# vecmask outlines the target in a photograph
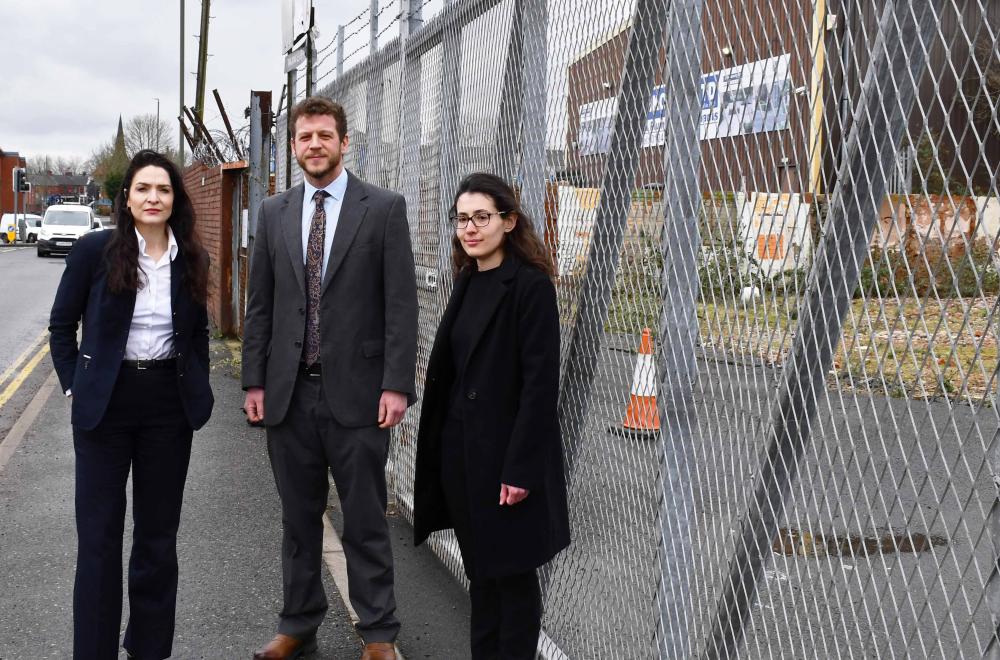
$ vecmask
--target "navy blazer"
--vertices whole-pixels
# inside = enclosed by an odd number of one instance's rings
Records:
[[[112,293],[108,286],[104,251],[113,231],[89,233],[80,239],[66,258],[66,264],[50,315],[50,350],[62,390],[73,390],[71,424],[83,430],[93,430],[104,417],[125,354],[136,298],[135,292]],[[202,427],[210,417],[214,402],[209,380],[208,323],[206,307],[194,301],[184,283],[184,252],[179,250],[171,265],[171,303],[173,318],[177,381],[187,421],[194,430]],[[81,343],[77,345],[77,328],[82,319],[83,326]]]

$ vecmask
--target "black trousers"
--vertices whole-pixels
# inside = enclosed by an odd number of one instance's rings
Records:
[[[359,618],[357,630],[366,642],[393,642],[401,626],[395,614],[393,561],[388,526],[385,516],[387,501],[385,466],[388,456],[389,432],[378,427],[346,428],[337,423],[326,404],[320,377],[299,373],[285,421],[267,430],[268,451],[282,506],[283,539],[282,552],[284,602],[277,631],[301,639],[313,636],[326,615],[328,603],[322,584],[322,519],[328,503],[329,473],[333,475],[344,517],[343,544],[347,568],[350,600]]]
[[[75,501],[78,542],[78,554],[74,593],[74,660],[112,660],[118,657],[122,604],[122,558],[127,479],[131,470],[133,483],[133,542],[128,569],[129,620],[122,645],[140,658],[165,659],[172,653],[178,571],[176,540],[193,434],[183,411],[174,369],[138,370],[122,367],[104,418],[94,430],[86,431],[74,427],[76,488]]]
[[[470,585],[471,620],[470,625],[470,647],[473,660],[533,660],[536,656],[537,642],[541,628],[542,608],[540,589],[535,570],[499,577],[483,577],[488,573],[475,552],[471,528],[471,515],[466,484],[464,442],[461,419],[448,418],[442,433],[442,486]]]

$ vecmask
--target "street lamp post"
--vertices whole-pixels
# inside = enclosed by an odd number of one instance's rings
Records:
[[[156,143],[156,151],[159,152],[160,150],[160,99],[156,97],[153,97],[157,104],[156,123],[155,127]]]

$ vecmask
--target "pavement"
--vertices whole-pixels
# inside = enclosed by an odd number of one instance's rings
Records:
[[[173,658],[247,658],[274,633],[281,604],[280,507],[266,453],[263,430],[248,426],[241,411],[242,397],[232,345],[212,341],[212,383],[217,401],[212,419],[195,437],[179,537],[180,582]],[[73,573],[77,554],[73,512],[73,455],[68,402],[61,396],[46,358],[42,384],[0,446],[0,660],[36,660],[71,657]],[[468,598],[462,586],[426,547],[413,548],[411,526],[397,514],[389,515],[395,557],[398,611],[403,627],[396,644],[404,658],[468,658]],[[332,551],[324,579],[331,608],[319,633],[318,659],[348,659],[360,656],[361,644],[335,576],[337,553]],[[333,529],[340,529],[339,507],[332,488],[329,516]],[[334,536],[327,545],[334,548],[339,543]],[[122,624],[127,621],[127,601]]]

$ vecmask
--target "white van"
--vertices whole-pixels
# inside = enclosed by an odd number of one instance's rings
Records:
[[[91,208],[83,205],[61,204],[51,206],[46,209],[38,235],[37,246],[37,256],[43,257],[53,254],[68,254],[80,237],[89,232],[101,228]]]
[[[32,214],[28,214],[23,217],[24,223],[24,230],[22,236],[23,243],[33,243],[37,241],[41,226],[42,220],[42,216]]]

